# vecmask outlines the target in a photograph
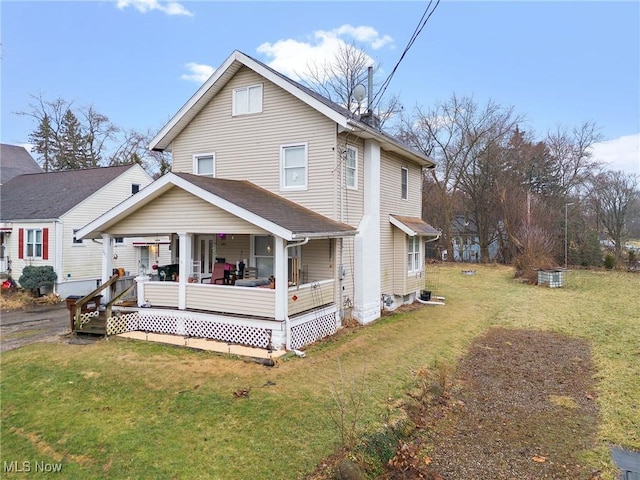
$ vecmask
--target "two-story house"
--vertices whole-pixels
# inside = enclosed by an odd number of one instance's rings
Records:
[[[413,301],[424,284],[423,239],[440,233],[421,220],[422,169],[434,167],[433,161],[358,118],[352,113],[241,52],[234,51],[149,144],[151,149],[172,152],[173,171],[155,181],[152,185],[82,228],[78,235],[103,241],[105,281],[111,269],[110,238],[149,235],[170,235],[173,260],[179,272],[175,282],[158,282],[145,277],[138,278],[138,309],[123,323],[112,322],[111,332],[135,329],[211,338],[262,347],[298,348],[336,331],[345,315],[352,315],[363,324],[378,318],[384,305],[392,307]]]

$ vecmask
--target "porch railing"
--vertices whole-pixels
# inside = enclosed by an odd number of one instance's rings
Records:
[[[335,282],[332,278],[327,280],[319,281],[301,285],[298,287],[290,287],[288,294],[288,312],[289,316],[313,309],[323,305],[331,304],[335,302],[335,291],[334,286]]]

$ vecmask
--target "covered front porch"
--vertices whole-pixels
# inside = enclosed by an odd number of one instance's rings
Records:
[[[135,331],[168,334],[190,338],[210,339],[272,350],[297,349],[335,332],[341,325],[341,282],[337,252],[340,238],[355,235],[356,229],[327,218],[247,182],[198,177],[187,174],[169,174],[82,229],[81,233],[94,238],[101,238],[103,245],[103,275],[107,278],[113,273],[113,246],[115,238],[151,235],[168,235],[171,239],[171,265],[155,265],[147,272],[141,271],[136,278],[136,301],[114,306],[114,313],[107,321],[107,335]]]

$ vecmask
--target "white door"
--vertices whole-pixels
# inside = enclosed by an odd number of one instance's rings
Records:
[[[196,241],[196,251],[194,257],[195,260],[200,262],[200,269],[201,276],[209,276],[212,274],[216,256],[216,239],[214,235],[198,235]]]

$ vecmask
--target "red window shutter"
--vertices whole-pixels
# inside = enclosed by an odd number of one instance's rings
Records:
[[[19,228],[18,233],[18,258],[20,259],[24,258],[24,230],[23,228]]]
[[[43,260],[47,260],[48,258],[48,250],[49,246],[48,237],[48,228],[43,228],[42,241],[43,242],[42,249],[43,249],[42,256]]]

